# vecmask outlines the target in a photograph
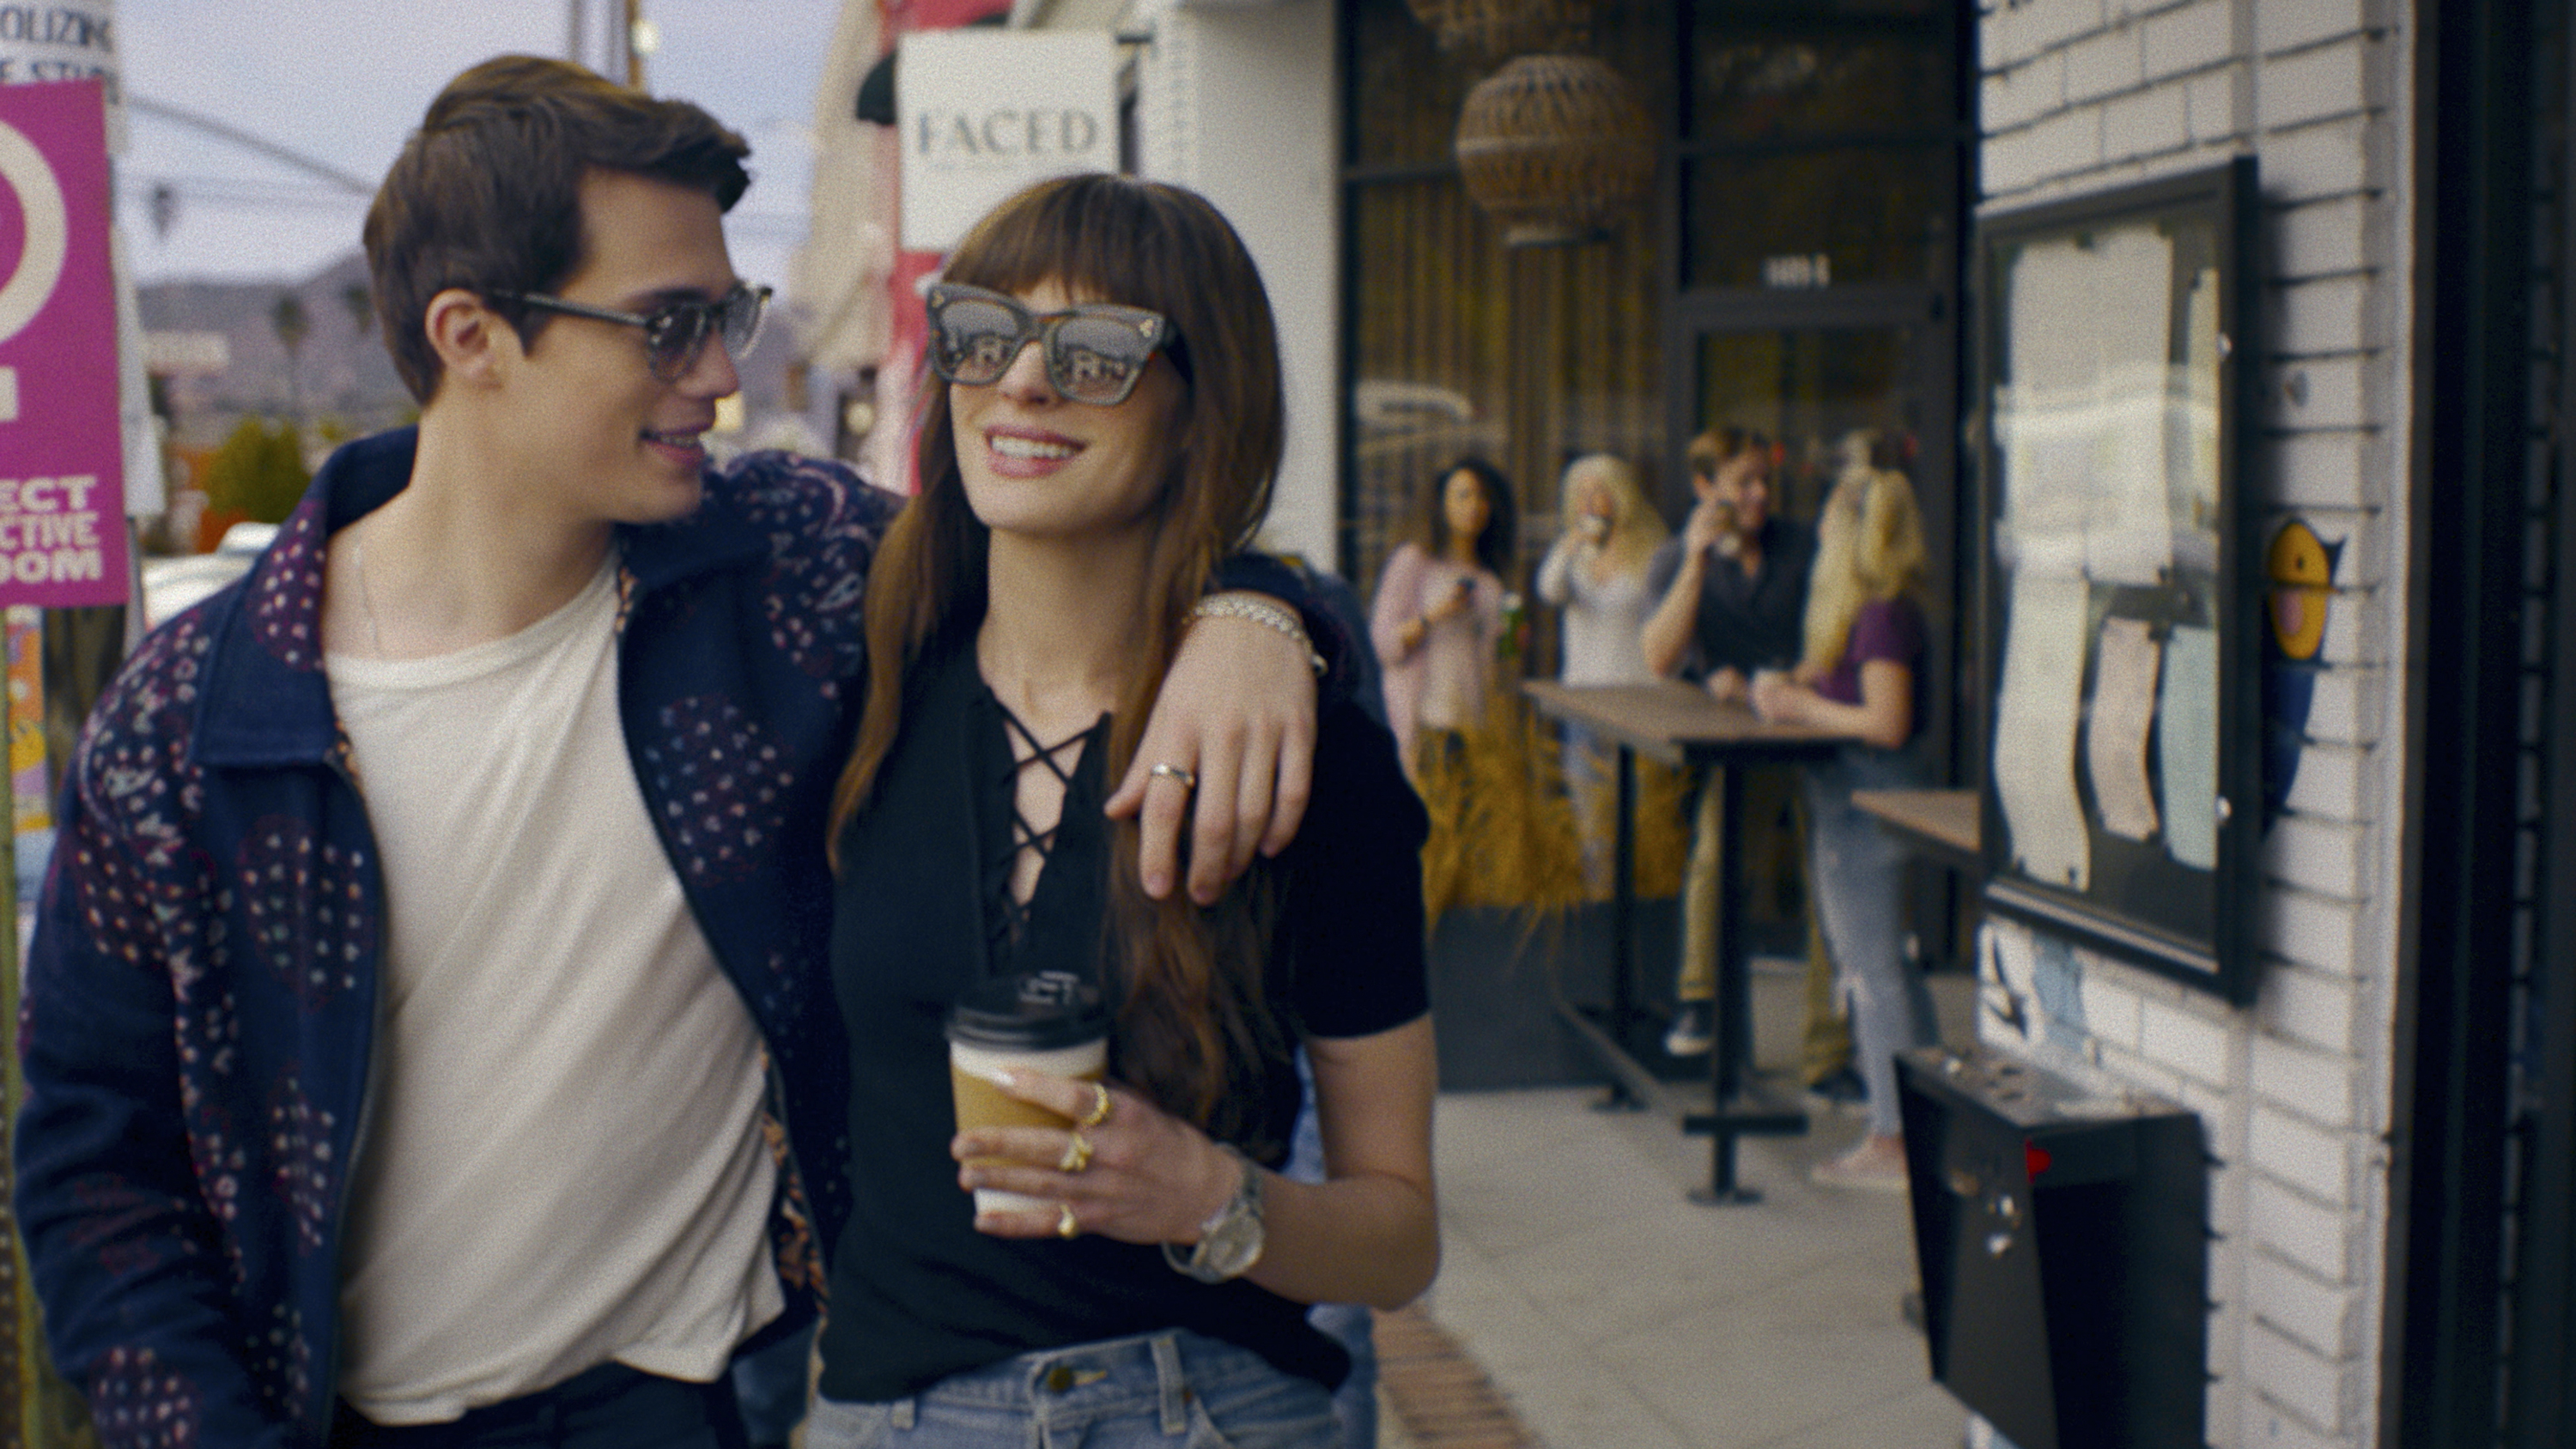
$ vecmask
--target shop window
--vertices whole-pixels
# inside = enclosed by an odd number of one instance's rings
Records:
[[[1556,535],[1556,477],[1572,455],[1594,451],[1618,452],[1653,475],[1662,454],[1661,318],[1653,306],[1656,261],[1646,227],[1633,225],[1581,246],[1506,250],[1490,221],[1446,178],[1353,187],[1346,215],[1351,273],[1345,322],[1350,369],[1345,426],[1351,464],[1342,515],[1344,566],[1365,586],[1413,527],[1424,482],[1466,453],[1499,464],[1518,488],[1526,564]]]
[[[1795,37],[1718,38],[1697,48],[1692,66],[1688,139],[1701,144],[1746,144],[1792,139],[1931,131],[1936,138],[1949,133],[1951,81],[1938,35],[1817,33]]]
[[[1682,167],[1686,209],[1685,282],[1691,288],[1747,288],[1844,285],[1869,282],[1940,284],[1951,266],[1946,218],[1954,199],[1949,150],[1939,146],[1816,148],[1718,155],[1689,162]],[[1784,276],[1783,259],[1801,262]]]

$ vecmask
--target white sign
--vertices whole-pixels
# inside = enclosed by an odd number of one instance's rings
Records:
[[[110,154],[123,154],[126,140],[126,122],[119,87],[118,63],[114,38],[114,0],[0,0],[0,84],[89,79],[99,80],[104,88]]]
[[[1118,169],[1119,135],[1115,42],[1107,32],[997,31],[981,28],[905,34],[896,68],[898,124],[902,141],[902,247],[907,250],[948,251],[996,204],[1031,183],[1058,175]]]

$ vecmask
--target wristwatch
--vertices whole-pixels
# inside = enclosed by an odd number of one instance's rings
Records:
[[[1262,1174],[1260,1167],[1230,1144],[1217,1144],[1239,1166],[1242,1178],[1232,1198],[1200,1226],[1200,1240],[1186,1252],[1177,1244],[1166,1242],[1161,1247],[1168,1264],[1180,1273],[1204,1283],[1222,1283],[1243,1275],[1259,1262],[1265,1244]]]

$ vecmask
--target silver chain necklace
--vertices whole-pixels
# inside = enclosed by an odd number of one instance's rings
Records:
[[[365,538],[363,530],[352,528],[352,542],[353,562],[364,616],[367,624],[371,648],[376,658],[389,658],[383,645],[377,614],[373,606],[367,564]]]

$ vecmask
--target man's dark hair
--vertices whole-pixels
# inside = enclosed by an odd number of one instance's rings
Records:
[[[499,292],[549,293],[577,270],[584,259],[579,187],[591,170],[625,171],[705,192],[728,211],[748,186],[747,143],[699,107],[617,85],[567,61],[503,55],[459,74],[436,99],[386,176],[365,222],[364,239],[382,331],[399,373],[416,400],[428,403],[441,380],[441,364],[425,333],[426,304],[448,287],[475,292],[531,346],[550,314],[497,296]]]

